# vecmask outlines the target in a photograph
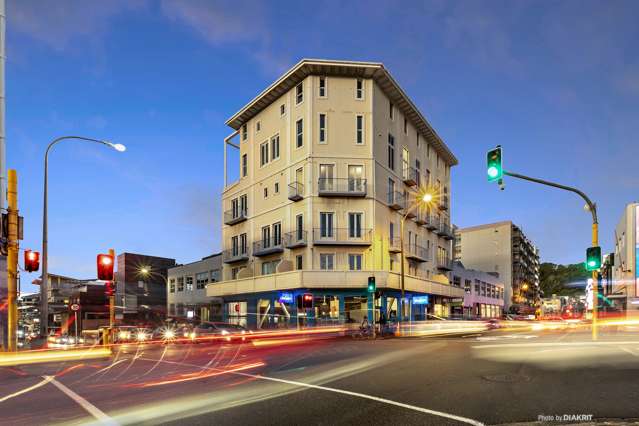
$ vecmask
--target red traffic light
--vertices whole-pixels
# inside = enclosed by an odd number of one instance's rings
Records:
[[[106,254],[97,254],[97,276],[98,280],[112,281],[114,277],[114,260],[112,255]]]
[[[302,297],[302,307],[305,308],[311,308],[312,306],[313,299],[313,295],[309,293],[305,293]]]
[[[40,256],[38,252],[30,250],[25,250],[24,255],[24,267],[27,272],[33,272],[39,270],[39,260]]]

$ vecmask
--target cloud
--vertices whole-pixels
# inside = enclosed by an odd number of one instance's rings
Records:
[[[107,31],[112,18],[123,12],[137,9],[146,5],[148,0],[111,0],[107,1],[89,0],[84,1],[66,0],[59,0],[44,2],[37,0],[10,0],[7,9],[8,22],[11,30],[24,34],[58,51],[67,50],[76,39],[94,39]]]

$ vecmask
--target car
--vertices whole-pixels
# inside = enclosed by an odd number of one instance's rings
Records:
[[[246,334],[251,333],[247,329],[240,325],[218,322],[204,322],[193,328],[190,337],[193,341],[199,342],[209,340],[214,341],[237,342],[242,342],[246,340]]]
[[[122,343],[131,342],[135,341],[135,337],[137,333],[137,327],[133,326],[120,326],[116,328],[114,335],[114,343]]]

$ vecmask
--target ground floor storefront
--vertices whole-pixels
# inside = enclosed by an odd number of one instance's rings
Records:
[[[401,292],[394,290],[379,290],[373,294],[363,290],[343,289],[303,289],[263,292],[223,297],[223,321],[242,325],[252,329],[286,328],[343,324],[360,324],[365,320],[378,323],[383,318],[389,322],[397,321],[400,316],[400,304]],[[444,317],[450,316],[450,298],[425,293],[405,292],[404,318],[413,321],[427,320],[429,314]]]

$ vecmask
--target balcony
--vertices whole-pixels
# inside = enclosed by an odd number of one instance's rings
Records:
[[[428,218],[426,213],[418,210],[415,219],[415,223],[420,226],[425,225],[428,223]]]
[[[448,210],[449,208],[449,199],[448,195],[442,195],[439,200],[439,209],[442,210]]]
[[[451,271],[453,267],[452,265],[452,261],[450,258],[446,257],[438,257],[437,260],[437,268],[440,270],[447,271]]]
[[[439,226],[438,235],[442,237],[447,240],[451,240],[454,238],[454,234],[450,225],[446,223],[442,222],[441,222]]]
[[[405,258],[413,260],[420,262],[427,262],[429,257],[429,253],[428,249],[415,244],[405,244]]]
[[[405,208],[405,200],[402,192],[396,191],[390,191],[387,196],[387,203],[390,208],[394,210],[400,210]]]
[[[288,185],[288,199],[292,201],[298,201],[303,199],[304,193],[304,185],[298,182],[294,182]]]
[[[245,248],[243,251],[240,247],[236,249],[228,249],[223,252],[223,261],[228,264],[231,263],[239,262],[248,260],[248,254]]]
[[[418,184],[419,180],[418,174],[417,170],[413,167],[407,166],[405,165],[403,168],[403,175],[402,173],[404,183],[409,186],[414,186]]]
[[[329,228],[313,228],[313,241],[314,245],[329,245],[334,246],[338,245],[349,246],[371,246],[371,240],[372,230],[370,229]]]
[[[320,178],[318,182],[318,193],[320,196],[333,197],[365,197],[367,193],[367,184],[366,179],[360,178],[344,178],[340,179],[336,178]]]
[[[394,237],[396,238],[389,239],[389,246],[388,251],[392,253],[397,253],[401,252],[401,242],[399,237]]]
[[[286,248],[291,249],[307,246],[307,231],[303,230],[297,230],[284,234],[284,243]]]
[[[273,237],[272,238],[260,240],[253,243],[253,255],[257,257],[265,256],[278,253],[282,253],[284,248],[283,249],[282,239],[281,237],[277,238]]]
[[[227,225],[233,225],[247,220],[247,209],[231,209],[224,212],[224,223]]]
[[[425,214],[426,223],[425,225],[427,229],[433,231],[437,229],[438,227],[438,223],[435,216],[429,214]]]

